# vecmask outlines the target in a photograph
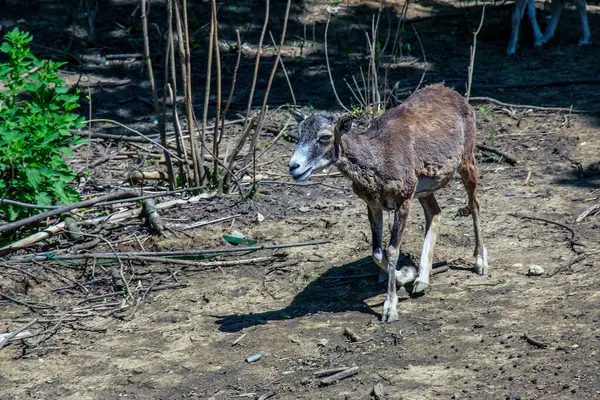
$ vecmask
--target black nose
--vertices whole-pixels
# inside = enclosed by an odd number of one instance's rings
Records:
[[[294,171],[295,170],[300,167],[300,166],[301,165],[296,162],[290,162],[289,165],[289,169],[290,173]]]

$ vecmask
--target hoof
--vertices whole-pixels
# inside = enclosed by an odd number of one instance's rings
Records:
[[[382,325],[388,323],[392,323],[398,320],[398,314],[396,310],[396,312],[392,312],[388,311],[387,316],[385,313],[383,316],[380,322]]]
[[[407,284],[408,283],[413,282],[417,277],[418,272],[416,268],[412,266],[403,266],[400,270],[396,272],[396,277],[397,283],[399,286],[403,286]]]
[[[584,46],[591,45],[592,43],[592,42],[589,38],[587,39],[582,39],[578,42],[578,46]]]
[[[476,263],[475,268],[474,267],[476,273],[481,276],[487,275],[489,271],[489,268],[487,260],[487,250],[484,246],[483,252],[483,256],[481,255],[477,255]]]
[[[381,322],[381,324],[390,323],[398,320],[397,304],[398,302],[397,298],[393,299],[387,299],[384,303],[383,312]]]
[[[430,286],[429,283],[424,282],[417,280],[416,280],[413,285],[413,288],[412,293],[415,294],[419,294],[424,293],[428,290]]]
[[[477,265],[474,269],[477,274],[481,276],[483,276],[487,275],[489,271],[489,266]]]

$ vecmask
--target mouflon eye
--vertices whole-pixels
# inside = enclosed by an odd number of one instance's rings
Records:
[[[327,136],[322,136],[318,138],[318,141],[323,144],[327,144],[331,141],[332,137],[331,135],[325,135]]]

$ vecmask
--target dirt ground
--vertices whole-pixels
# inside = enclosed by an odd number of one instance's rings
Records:
[[[47,341],[31,350],[18,341],[0,350],[0,399],[244,399],[369,399],[374,385],[382,384],[385,399],[600,399],[600,331],[599,216],[577,217],[600,200],[599,116],[567,110],[600,110],[599,48],[576,46],[579,30],[575,9],[566,9],[555,39],[541,50],[531,48],[531,32],[525,20],[517,58],[505,58],[511,7],[487,7],[487,18],[478,41],[473,96],[488,96],[514,104],[565,107],[565,112],[494,106],[485,102],[474,102],[478,120],[478,142],[499,148],[518,159],[516,166],[478,151],[483,230],[491,271],[486,278],[472,273],[474,240],[471,218],[458,212],[467,205],[465,191],[457,178],[437,196],[442,209],[442,223],[434,262],[447,262],[451,270],[433,276],[431,292],[413,299],[401,288],[398,323],[379,325],[385,289],[370,258],[370,235],[365,204],[353,194],[348,181],[335,174],[313,177],[308,184],[298,185],[286,178],[287,162],[295,144],[280,140],[261,162],[256,173],[275,183],[259,184],[257,197],[242,202],[236,195],[210,198],[160,212],[167,224],[210,220],[240,214],[237,218],[166,238],[153,237],[138,221],[116,229],[118,251],[139,250],[138,238],[147,250],[202,249],[227,246],[221,237],[237,229],[259,244],[289,243],[326,239],[330,243],[275,251],[288,261],[265,265],[240,265],[194,272],[167,265],[166,277],[173,276],[182,287],[148,293],[131,321],[101,311],[75,323],[64,323]],[[92,89],[92,117],[114,119],[147,133],[156,133],[148,83],[140,61],[108,62],[104,55],[141,51],[139,16],[131,17],[138,2],[114,1],[109,14],[98,21],[96,41],[87,41],[84,21],[64,23],[65,4],[51,1],[30,2],[29,11],[9,1],[0,20],[4,33],[17,23],[34,34],[38,56],[77,60],[64,69],[67,82],[132,79],[128,85]],[[478,25],[481,6],[426,0],[411,3],[407,18],[447,15],[408,24],[402,39],[412,47],[389,72],[388,79],[402,87],[417,85],[425,68],[425,83],[444,81],[463,93],[473,28]],[[298,52],[305,24],[323,38],[327,2],[296,1],[293,6],[284,57],[298,100],[308,114],[314,110],[337,110],[324,64],[322,39]],[[0,267],[0,292],[20,299],[66,305],[108,291],[106,285],[90,285],[90,292],[53,290],[85,275],[78,264],[50,263],[53,270],[34,265],[39,282]],[[343,1],[330,29],[333,69],[342,99],[351,103],[342,78],[359,71],[349,54],[362,51],[362,34],[379,2]],[[243,27],[248,46],[238,78],[241,83],[230,118],[244,110],[263,13],[261,1],[221,2],[221,39],[231,42],[233,28]],[[127,174],[144,162],[144,152],[136,148],[133,157],[111,160],[96,168],[82,194],[91,195],[127,186]],[[199,45],[195,51],[196,111],[201,116],[204,73],[203,50],[209,3],[195,3],[193,17]],[[418,261],[423,241],[423,212],[414,205],[402,241],[402,251]],[[0,333],[9,332],[33,318],[50,319],[12,302],[0,300]],[[313,372],[342,366],[359,366],[359,374],[324,387]],[[269,102],[272,110],[291,99],[282,73],[277,74]],[[261,140],[266,146],[282,128],[287,116],[274,111]],[[93,158],[125,149],[129,145],[92,141]],[[274,37],[279,37],[285,2],[275,2],[271,11]],[[592,38],[600,38],[599,6],[588,6]],[[31,251],[46,251],[69,245],[61,236]],[[547,82],[539,87],[503,88],[482,86]],[[269,72],[262,73],[255,104],[261,102]],[[125,134],[122,129],[94,124],[94,132]],[[529,264],[542,265],[545,275],[527,276]],[[77,150],[74,167],[84,165],[86,146]],[[162,3],[157,2],[151,18],[162,24]],[[402,3],[387,1],[389,15],[399,14]],[[345,327],[353,329],[361,339],[352,343],[344,334]],[[271,46],[263,56],[270,72],[274,54]],[[536,346],[522,338],[525,332],[547,346]],[[417,29],[428,61],[423,60],[413,27]],[[224,65],[231,69],[235,52],[224,55]],[[231,126],[226,140],[233,140],[240,126]],[[589,78],[589,83],[576,85],[564,81]],[[520,218],[516,215],[539,217],[556,223]],[[252,354],[262,354],[258,362],[245,362]],[[88,100],[82,99],[82,112],[88,113]],[[102,243],[93,251],[109,251]]]

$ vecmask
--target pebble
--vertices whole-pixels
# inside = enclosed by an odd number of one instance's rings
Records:
[[[539,265],[533,264],[529,266],[528,273],[529,276],[539,276],[544,274],[545,272],[544,268]]]
[[[260,213],[257,213],[257,214],[256,218],[259,223],[264,221],[265,217]]]
[[[310,211],[310,208],[307,206],[302,206],[304,207],[300,207],[299,210],[300,212],[305,213]]]
[[[249,363],[254,362],[259,360],[262,356],[261,354],[255,354],[250,356],[245,360]]]
[[[319,339],[317,342],[317,343],[319,346],[323,346],[323,347],[327,345],[328,343],[328,339],[324,339],[326,338],[322,339]]]

